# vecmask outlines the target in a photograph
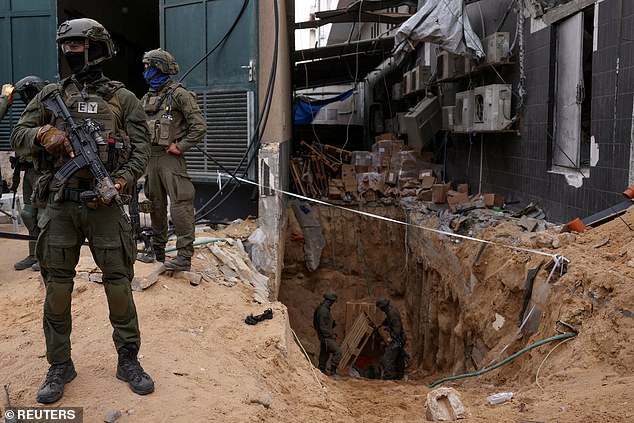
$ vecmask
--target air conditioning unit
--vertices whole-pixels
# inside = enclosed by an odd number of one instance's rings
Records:
[[[453,106],[446,106],[442,107],[442,129],[451,131],[452,129],[453,131],[454,123],[454,113],[455,107]]]
[[[478,87],[473,90],[474,101],[473,124],[474,131],[497,131],[506,129],[512,123],[511,106],[512,88],[510,84],[494,84],[481,87]]]
[[[440,104],[436,96],[425,98],[421,101],[403,117],[403,119],[408,137],[408,145],[416,149],[420,149],[426,145],[435,135],[440,130],[442,125],[442,121]]]
[[[509,32],[497,32],[485,37],[482,41],[482,43],[486,56],[483,63],[496,63],[508,61],[509,55]]]
[[[473,129],[473,121],[474,99],[474,91],[471,90],[457,93],[455,102],[453,118],[453,131],[459,133],[470,133]]]
[[[419,65],[411,70],[412,88],[412,92],[416,92],[424,90],[430,79],[432,75],[431,67],[427,66]]]
[[[441,51],[437,56],[437,80],[448,80],[458,78],[467,75],[472,71],[473,65],[472,59],[466,57],[453,54],[446,51]]]

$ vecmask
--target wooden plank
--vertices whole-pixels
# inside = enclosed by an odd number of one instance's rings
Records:
[[[598,0],[573,0],[569,2],[554,8],[550,10],[542,16],[543,21],[546,25],[550,25],[571,15],[595,3]]]
[[[363,349],[370,337],[374,331],[369,317],[365,312],[361,312],[355,320],[351,328],[345,337],[341,345],[342,358],[338,367],[337,372],[340,372],[349,365],[350,362],[354,363],[353,358],[357,357]]]

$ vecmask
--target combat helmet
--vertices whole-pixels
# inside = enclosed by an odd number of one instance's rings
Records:
[[[63,22],[58,28],[57,33],[56,41],[60,46],[66,41],[74,39],[83,39],[85,44],[84,65],[86,67],[95,66],[103,61],[111,58],[117,53],[114,44],[110,35],[103,25],[93,19],[85,18],[80,18]],[[90,45],[99,45],[103,48],[99,52],[91,54],[90,49]]]
[[[145,53],[143,57],[142,62],[161,71],[162,73],[172,75],[179,74],[180,68],[174,57],[168,52],[160,48],[158,49],[152,50]]]
[[[382,298],[376,301],[376,306],[381,309],[383,310],[385,308],[390,304],[390,302],[389,300],[385,298]]]
[[[337,301],[337,294],[334,292],[328,292],[323,294],[323,298],[326,300],[334,302]]]
[[[43,81],[39,76],[29,75],[19,80],[15,85],[15,92],[19,95],[21,100],[26,104],[27,104],[47,85],[47,81]]]

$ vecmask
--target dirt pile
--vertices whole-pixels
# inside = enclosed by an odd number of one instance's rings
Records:
[[[497,223],[478,235],[496,244],[482,248],[482,244],[440,236],[410,226],[406,229],[383,228],[384,223],[342,211],[317,208],[326,242],[321,269],[309,275],[301,266],[301,245],[292,234],[298,229],[291,220],[286,258],[287,270],[284,276],[280,298],[289,308],[291,323],[313,357],[318,355],[318,345],[310,323],[310,313],[324,291],[335,290],[343,301],[373,299],[388,293],[404,315],[413,363],[409,370],[410,383],[429,383],[442,377],[483,369],[530,345],[569,329],[557,323],[560,319],[580,331],[577,337],[558,346],[556,342],[533,349],[507,365],[477,378],[451,382],[460,392],[476,395],[477,416],[483,417],[481,406],[488,411],[485,396],[505,390],[515,391],[514,404],[519,417],[494,421],[518,421],[527,414],[557,421],[579,421],[579,415],[594,421],[624,421],[626,415],[634,416],[632,394],[626,391],[632,384],[633,324],[631,278],[634,262],[629,252],[630,234],[623,221],[617,220],[579,235],[559,234],[559,228],[549,224],[545,232],[529,233],[518,226],[518,218]],[[533,289],[537,331],[523,333],[518,328],[526,287],[527,273],[544,261],[535,279]],[[508,246],[562,255],[571,261],[562,277],[557,270],[546,285],[552,265],[552,257],[515,249]],[[440,219],[413,210],[403,220],[415,224],[438,226]],[[399,212],[376,208],[363,210],[393,218]],[[333,316],[339,320],[346,306],[335,304]],[[622,218],[634,228],[634,213],[629,212]],[[612,399],[617,391],[624,399],[616,403]],[[313,301],[313,307],[305,306],[304,298]],[[589,387],[575,386],[587,380]],[[545,356],[556,346],[556,350],[544,361]],[[540,384],[535,383],[538,368]]]

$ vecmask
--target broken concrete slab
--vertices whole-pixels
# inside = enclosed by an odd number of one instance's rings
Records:
[[[562,233],[553,238],[553,248],[560,248],[566,246],[575,242],[576,240],[576,235],[572,233]]]
[[[536,228],[538,224],[538,222],[536,219],[527,217],[526,215],[522,215],[517,225],[525,229],[529,232],[533,232]]]
[[[268,301],[269,291],[269,278],[261,273],[257,270],[242,246],[241,242],[236,242],[235,245],[229,245],[222,243],[208,245],[209,249],[219,261],[223,263],[226,267],[220,269],[225,276],[230,271],[237,276],[245,284],[253,288],[253,298],[259,303],[263,303]],[[231,276],[232,280],[235,277]]]
[[[137,291],[142,291],[153,285],[158,279],[159,275],[166,271],[164,264],[159,262],[148,263],[144,263],[137,261],[135,264],[135,275],[131,283],[132,290]]]
[[[172,277],[184,280],[189,282],[191,286],[196,286],[200,284],[202,279],[202,275],[196,272],[176,270],[172,272]]]
[[[428,421],[455,421],[460,419],[464,419],[467,417],[465,409],[460,399],[459,393],[453,388],[442,387],[434,390],[428,393],[426,404],[426,417]]]
[[[543,233],[538,233],[533,239],[533,246],[536,248],[552,248],[553,246],[553,237],[547,234]]]

